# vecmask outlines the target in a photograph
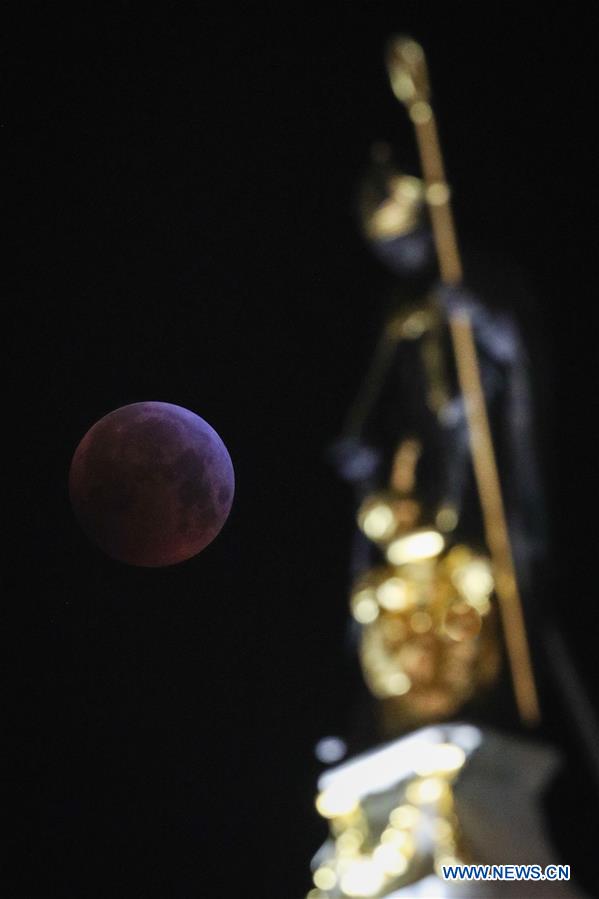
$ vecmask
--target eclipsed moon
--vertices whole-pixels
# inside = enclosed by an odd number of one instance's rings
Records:
[[[234,473],[229,453],[216,431],[201,417],[187,409],[167,402],[137,402],[119,408],[100,419],[85,435],[75,451],[69,472],[69,493],[75,515],[87,536],[111,557],[135,566],[156,567],[172,565],[193,557],[213,541],[222,528],[229,514],[234,494]]]

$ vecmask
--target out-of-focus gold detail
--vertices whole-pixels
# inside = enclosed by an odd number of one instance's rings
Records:
[[[355,438],[360,435],[388,376],[398,342],[406,340],[420,342],[420,350],[427,386],[426,399],[431,410],[438,414],[448,401],[450,390],[443,340],[444,320],[438,298],[435,293],[431,293],[421,302],[390,316],[382,332],[376,347],[370,369],[356,398],[349,410],[343,430],[344,435]]]
[[[437,530],[424,528],[397,537],[386,547],[386,558],[392,564],[398,566],[433,558],[437,556],[443,551],[445,543],[443,536]]]
[[[316,807],[319,813],[324,817],[328,819],[336,819],[341,818],[348,819],[353,817],[359,808],[359,804],[355,796],[334,788],[332,788],[319,794],[316,800]]]
[[[432,118],[432,110],[430,104],[423,101],[417,101],[410,107],[410,117],[414,124],[419,125],[429,122]]]
[[[407,105],[411,106],[419,102],[427,102],[430,94],[428,75],[424,53],[422,47],[412,38],[405,36],[393,38],[389,43],[387,49],[387,64],[392,90],[399,101]]]
[[[321,867],[314,872],[313,881],[316,887],[322,891],[328,891],[334,888],[337,882],[337,876],[334,870],[328,867]]]
[[[449,388],[442,339],[443,322],[437,297],[432,294],[425,298],[424,302],[391,316],[387,322],[375,356],[375,362],[362,390],[348,417],[353,426],[345,429],[356,431],[356,423],[363,420],[365,409],[369,407],[373,394],[380,389],[381,375],[383,367],[388,368],[390,354],[397,342],[402,340],[415,341],[420,340],[422,363],[427,383],[427,393],[426,397],[429,407],[437,414],[449,399]]]
[[[396,526],[394,511],[391,505],[383,500],[378,501],[375,499],[368,507],[362,510],[360,525],[366,536],[375,541],[384,540],[388,538],[394,531]]]
[[[540,713],[524,619],[492,438],[485,401],[472,325],[469,315],[464,309],[450,314],[449,323],[459,382],[465,405],[474,470],[483,516],[487,543],[493,563],[497,593],[516,700],[522,720],[531,726],[539,721]],[[388,72],[393,93],[406,107],[414,123],[441,277],[446,285],[459,285],[462,280],[462,268],[450,203],[447,183],[434,114],[430,105],[430,93],[426,61],[421,47],[410,38],[397,37],[390,42],[387,54]]]
[[[419,820],[421,814],[418,808],[409,804],[404,804],[397,807],[392,811],[389,819],[392,827],[399,830],[410,831],[414,830]]]
[[[422,225],[425,207],[424,186],[420,179],[403,173],[393,163],[391,150],[388,145],[376,143],[371,149],[372,164],[362,185],[360,193],[360,209],[362,230],[368,240],[377,241],[389,241],[413,232]]]
[[[435,318],[434,311],[427,307],[419,307],[408,312],[393,316],[387,323],[386,328],[386,334],[394,340],[399,340],[403,339],[412,340],[418,339],[435,324]]]
[[[418,750],[417,769],[398,785],[396,804],[381,817],[377,799],[371,806],[369,796],[363,796],[351,822],[346,819],[330,819],[331,838],[327,845],[328,849],[319,858],[312,878],[318,890],[308,893],[307,899],[349,899],[353,897],[375,897],[385,895],[420,878],[431,864],[439,871],[444,859],[465,860],[454,804],[453,785],[466,760],[466,754],[461,747],[451,742],[441,743],[424,743]]]
[[[449,192],[447,184],[435,119],[430,103],[430,92],[426,62],[423,49],[410,38],[397,37],[389,43],[387,58],[388,71],[392,88],[397,98],[406,106],[411,119],[414,123],[426,188],[435,187],[432,197],[427,196],[442,280],[447,283],[456,284],[462,280],[462,270],[448,194],[444,202],[437,202],[443,187]],[[401,86],[410,83],[412,90],[403,90]]]
[[[413,231],[419,226],[421,218],[421,212],[424,200],[424,193],[421,181],[413,177],[397,173],[389,176],[386,181],[386,191],[387,195],[377,201],[372,200],[368,207],[364,208],[363,217],[366,236],[372,240],[388,240],[396,238]]]
[[[343,856],[347,855],[351,856],[357,854],[364,842],[364,833],[358,829],[350,827],[339,834],[336,841],[336,848],[339,855]]]
[[[482,627],[482,619],[480,613],[465,601],[456,601],[446,612],[443,623],[443,631],[454,641],[459,642],[477,637]]]
[[[400,847],[388,841],[374,849],[373,860],[382,870],[385,875],[397,877],[405,873],[409,863],[407,857],[402,852]]]
[[[457,773],[463,766],[466,760],[466,754],[460,746],[452,743],[429,744],[421,753],[419,760],[415,766],[416,772],[419,776],[428,777],[435,775],[449,776]]]
[[[405,829],[398,828],[393,826],[390,821],[391,826],[387,827],[383,832],[380,838],[381,844],[391,845],[396,849],[400,849],[402,853],[408,857],[413,856],[415,850],[413,838],[407,833]]]
[[[450,196],[450,191],[448,185],[443,183],[436,183],[428,186],[425,193],[426,198],[428,203],[433,206],[440,206],[449,202]]]
[[[469,429],[473,463],[484,521],[486,540],[492,557],[495,573],[495,586],[502,618],[504,638],[510,663],[516,701],[524,724],[533,725],[539,721],[540,713],[521,600],[503,502],[500,483],[480,375],[471,323],[467,315],[453,315],[450,323],[456,354],[458,373],[464,397]]]
[[[355,859],[341,876],[341,883],[342,895],[350,897],[367,897],[376,896],[385,884],[385,872],[372,856],[363,856]]]
[[[422,452],[421,442],[413,438],[402,440],[395,453],[392,465],[390,481],[390,485],[391,489],[399,493],[408,494],[413,492],[415,485],[415,476],[416,468]]]
[[[431,409],[438,413],[448,400],[448,383],[441,340],[442,319],[436,297],[430,294],[423,303],[399,314],[393,315],[387,323],[375,355],[375,362],[356,404],[349,417],[353,422],[361,419],[364,408],[368,407],[370,399],[380,385],[381,369],[389,364],[389,355],[394,344],[401,340],[417,341],[422,338],[421,351],[427,382],[427,401]],[[398,237],[416,230],[421,224],[422,216],[421,212],[425,197],[421,182],[402,175],[387,175],[383,180],[387,186],[382,195],[376,193],[374,185],[370,185],[362,204],[362,212],[366,236],[372,241]],[[377,181],[381,180],[380,172]]]
[[[389,612],[396,612],[405,610],[409,605],[410,602],[406,580],[393,575],[384,580],[378,587],[376,591],[376,598],[380,607]]]
[[[473,607],[487,609],[488,599],[493,590],[493,578],[490,566],[485,558],[470,559],[459,552],[461,548],[457,547],[452,552],[451,556],[454,566],[452,573],[452,581]]]
[[[370,570],[358,579],[352,593],[351,601],[352,609],[365,598],[376,602],[378,610],[376,617],[383,611],[394,613],[405,612],[415,609],[419,601],[420,589],[417,583],[413,579],[409,580],[399,575],[395,567],[391,566],[380,566]]]
[[[451,716],[478,691],[493,682],[499,670],[499,652],[492,603],[494,584],[489,560],[462,544],[448,548],[441,530],[420,525],[421,507],[413,498],[421,446],[417,439],[407,438],[400,442],[391,465],[390,488],[366,498],[358,512],[358,523],[365,535],[379,546],[389,564],[377,566],[363,573],[354,584],[350,600],[352,615],[362,627],[359,655],[365,680],[373,695],[381,700],[385,731],[393,734],[411,725]]]
[[[365,586],[353,593],[351,599],[351,612],[356,621],[363,625],[370,624],[375,621],[379,614],[379,605],[375,591]]]
[[[395,454],[392,466],[390,490],[381,491],[366,498],[358,510],[357,519],[359,527],[370,540],[384,547],[388,547],[394,538],[412,531],[419,519],[421,510],[418,502],[409,495],[414,489],[416,467],[421,451],[420,441],[410,438],[401,442]]]
[[[438,804],[446,795],[448,791],[448,787],[446,783],[443,779],[436,777],[429,777],[415,780],[407,789],[406,794],[407,799],[415,805],[420,806],[425,806],[433,803]]]
[[[360,660],[366,683],[373,694],[383,702],[384,727],[391,734],[408,726],[450,716],[480,690],[491,684],[498,674],[500,659],[492,600],[493,584],[489,561],[463,545],[457,545],[437,558],[412,561],[408,564],[379,566],[367,571],[358,579],[352,592],[351,606],[354,617],[361,623]],[[364,621],[360,605],[368,599],[368,621]]]
[[[425,611],[417,611],[410,616],[410,627],[415,634],[423,634],[431,630],[432,626],[432,619],[430,614]]]
[[[407,531],[415,525],[420,515],[420,505],[413,499],[400,496],[392,491],[382,491],[367,498],[359,508],[357,518],[359,527],[368,538],[378,544],[387,545],[395,535]]]

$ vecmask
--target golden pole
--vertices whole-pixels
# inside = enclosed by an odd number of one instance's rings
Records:
[[[520,595],[502,495],[497,464],[482,384],[479,364],[471,320],[467,310],[449,312],[449,325],[456,362],[459,384],[464,401],[474,471],[481,507],[487,544],[492,558],[497,594],[516,701],[521,719],[527,725],[538,724],[540,713]],[[413,39],[400,37],[392,40],[389,46],[387,64],[392,88],[397,99],[404,104],[415,127],[438,261],[442,283],[458,286],[462,280],[462,268],[436,124],[430,101],[430,92],[426,61],[422,48]]]

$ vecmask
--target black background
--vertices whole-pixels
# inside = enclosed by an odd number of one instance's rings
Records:
[[[594,689],[593,529],[584,520],[595,470],[593,381],[596,340],[588,322],[597,276],[584,249],[591,198],[592,31],[576,16],[523,7],[448,4],[441,19],[435,5],[380,2],[307,8],[263,3],[238,9],[189,5],[157,10],[127,2],[82,8],[73,16],[22,12],[10,23],[3,136],[8,148],[10,201],[6,218],[3,314],[9,330],[8,423],[6,480],[16,495],[5,525],[10,544],[6,598],[10,708],[8,784],[15,799],[2,891],[5,898],[88,897],[300,896],[307,885],[308,861],[323,835],[312,806],[317,767],[311,748],[319,737],[348,728],[353,682],[343,651],[352,500],[323,458],[363,372],[380,322],[383,274],[359,239],[352,212],[352,196],[373,139],[391,139],[405,168],[418,172],[412,132],[388,87],[382,60],[383,40],[396,31],[412,33],[427,50],[458,227],[523,268],[535,305],[522,311],[534,356],[539,430],[553,539],[552,600],[588,687]],[[213,545],[193,561],[165,570],[133,569],[107,560],[84,539],[71,514],[65,485],[71,456],[83,433],[108,410],[145,398],[174,402],[197,411],[220,432],[234,460],[238,491],[228,525]]]

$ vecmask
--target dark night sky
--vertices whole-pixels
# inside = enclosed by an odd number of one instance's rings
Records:
[[[352,502],[324,458],[366,363],[380,320],[381,271],[360,242],[350,206],[372,139],[392,139],[406,168],[417,171],[412,133],[387,86],[381,59],[386,36],[410,31],[427,49],[459,229],[521,266],[536,304],[523,315],[535,352],[540,434],[555,549],[554,596],[558,618],[592,689],[594,636],[586,619],[595,610],[587,561],[593,533],[579,534],[582,502],[595,471],[591,390],[595,340],[586,323],[595,275],[584,251],[590,168],[587,109],[593,93],[590,34],[583,22],[544,11],[509,15],[504,6],[453,4],[452,18],[436,19],[435,4],[359,3],[312,8],[259,4],[238,10],[187,4],[167,13],[124,1],[80,10],[74,18],[22,13],[11,23],[2,134],[8,151],[11,196],[5,237],[4,316],[9,326],[9,398],[16,400],[6,473],[15,492],[6,599],[9,622],[9,694],[15,711],[8,779],[15,799],[2,896],[11,899],[243,896],[248,891],[275,899],[302,896],[310,856],[322,836],[311,807],[317,768],[311,747],[322,734],[343,731],[351,712],[351,677],[342,654]],[[237,472],[237,498],[228,525],[210,549],[184,565],[159,571],[131,569],[102,557],[82,536],[67,504],[66,479],[72,452],[88,427],[112,408],[148,398],[188,406],[212,423],[228,445]]]

